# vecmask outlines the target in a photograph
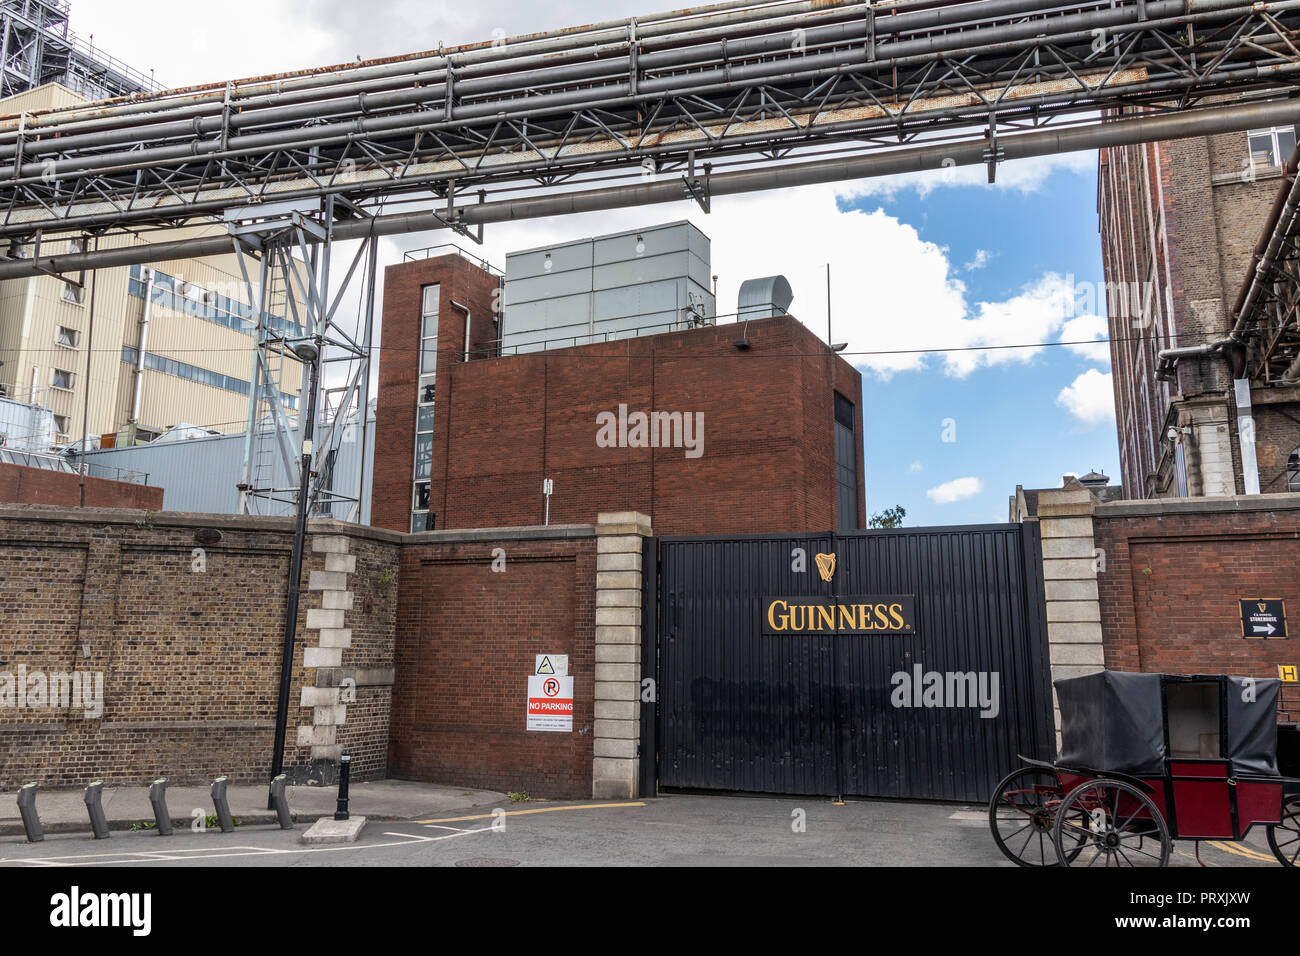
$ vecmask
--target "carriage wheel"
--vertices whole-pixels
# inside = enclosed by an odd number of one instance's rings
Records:
[[[1167,866],[1171,842],[1164,818],[1149,798],[1136,787],[1117,780],[1102,778],[1080,785],[1067,795],[1058,812],[1053,831],[1053,839],[1058,856],[1064,865],[1133,867],[1140,866]]]
[[[999,783],[989,804],[989,821],[995,843],[1004,855],[1020,867],[1059,866],[1052,834],[1056,810],[1064,795],[1054,772],[1040,768],[1023,768],[1011,773]],[[1082,841],[1077,841],[1073,852],[1075,856],[1082,848]]]
[[[1274,854],[1284,866],[1294,867],[1300,864],[1300,794],[1292,797],[1284,804],[1281,822],[1268,827],[1267,836],[1269,844]]]

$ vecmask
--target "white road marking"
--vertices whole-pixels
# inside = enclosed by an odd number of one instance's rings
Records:
[[[490,827],[462,830],[440,836],[428,836],[388,832],[382,835],[400,837],[400,840],[371,844],[350,844],[334,846],[289,849],[249,846],[234,846],[215,851],[199,848],[163,851],[130,851],[118,853],[99,853],[37,858],[0,858],[0,864],[13,864],[50,867],[65,866],[96,866],[175,861],[182,859],[213,859],[233,857],[318,853],[345,850],[365,850],[414,845],[445,840],[455,837],[490,831]]]

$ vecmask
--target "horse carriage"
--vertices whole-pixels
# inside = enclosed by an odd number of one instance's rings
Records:
[[[1060,757],[1051,763],[1023,758],[1024,765],[1000,782],[989,804],[989,823],[997,846],[1007,857],[1021,866],[1166,866],[1174,840],[1195,840],[1202,840],[1241,841],[1255,826],[1266,826],[1269,848],[1285,867],[1300,862],[1300,750],[1296,727],[1277,724],[1280,681],[1270,678],[1105,672],[1055,682],[1061,721]]]

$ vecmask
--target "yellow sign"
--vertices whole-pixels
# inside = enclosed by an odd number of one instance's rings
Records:
[[[860,634],[875,633],[915,633],[915,603],[913,595],[886,595],[882,596],[844,596],[834,599],[827,597],[764,598],[760,632],[766,634],[819,633]]]
[[[828,554],[816,553],[815,560],[822,581],[829,582],[833,579],[836,566],[836,555],[833,553]]]
[[[1283,682],[1296,683],[1300,683],[1300,674],[1297,673],[1299,669],[1297,665],[1278,665],[1279,679]]]

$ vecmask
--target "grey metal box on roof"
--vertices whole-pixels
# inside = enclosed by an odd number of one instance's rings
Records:
[[[507,282],[513,279],[522,279],[539,276],[554,275],[574,269],[591,269],[594,252],[591,239],[506,254],[506,274]],[[545,266],[549,258],[551,265],[549,269]]]
[[[507,353],[544,342],[548,348],[566,347],[577,342],[598,342],[635,334],[650,334],[693,325],[700,316],[713,316],[715,309],[710,286],[709,239],[689,222],[681,221],[546,247],[521,251],[507,255],[501,347]],[[549,254],[551,269],[544,268]]]

